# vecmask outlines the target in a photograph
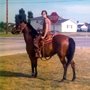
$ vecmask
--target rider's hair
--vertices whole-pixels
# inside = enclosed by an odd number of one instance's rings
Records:
[[[41,14],[42,16],[43,12],[45,12],[47,16],[47,11],[46,10],[42,10]]]

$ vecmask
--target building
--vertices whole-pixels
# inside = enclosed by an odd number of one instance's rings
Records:
[[[77,32],[77,24],[72,21],[69,19],[61,19],[63,20],[58,20],[56,24],[56,27],[58,24],[58,28],[56,30],[58,29],[60,32]],[[59,30],[59,28],[60,28],[60,29]]]
[[[56,23],[52,23],[51,27],[52,31],[66,32],[77,32],[77,24],[72,21],[69,19],[65,19],[59,16],[59,18],[57,22]],[[42,30],[43,26],[42,28],[43,24],[43,17],[39,16],[41,17],[36,17],[31,20],[31,23],[33,27],[37,30]],[[48,17],[50,18],[50,14]]]
[[[77,27],[77,31],[80,32],[90,32],[90,24],[86,23],[78,23]]]

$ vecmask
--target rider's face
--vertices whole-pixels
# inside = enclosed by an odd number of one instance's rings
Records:
[[[45,12],[43,12],[42,15],[45,19],[47,16]]]

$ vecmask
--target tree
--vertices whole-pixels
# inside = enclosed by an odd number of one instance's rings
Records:
[[[18,13],[16,16],[15,14],[15,19],[16,27],[20,22]]]
[[[19,11],[19,17],[20,21],[26,21],[26,16],[25,12],[23,8],[22,7]]]
[[[26,21],[26,16],[25,12],[23,8],[22,7],[19,11],[19,14],[16,14],[15,17],[15,22],[17,26],[21,21]]]
[[[23,8],[22,7],[19,11],[19,20],[22,21],[26,21],[26,16],[25,12]]]
[[[31,19],[33,18],[33,14],[32,11],[28,11],[28,23],[31,23]]]
[[[25,12],[23,8],[19,9],[19,14],[25,14]]]
[[[4,32],[6,24],[4,22],[0,22],[0,32]]]

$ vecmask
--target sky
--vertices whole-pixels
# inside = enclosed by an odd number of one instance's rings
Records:
[[[57,12],[58,15],[66,19],[70,19],[76,22],[78,21],[81,22],[86,22],[90,23],[90,0],[8,0],[9,15],[8,13],[9,19],[8,17],[9,22],[14,22],[15,20],[15,18],[14,18],[16,14],[18,14],[19,9],[23,8],[23,10],[24,8],[26,15],[28,11],[32,11],[34,15],[34,17],[37,17],[41,15],[41,11],[43,10],[47,10],[47,11],[49,15],[53,12]],[[0,0],[0,21],[4,21],[5,23],[6,17],[6,13],[5,15],[6,11],[6,0]]]

